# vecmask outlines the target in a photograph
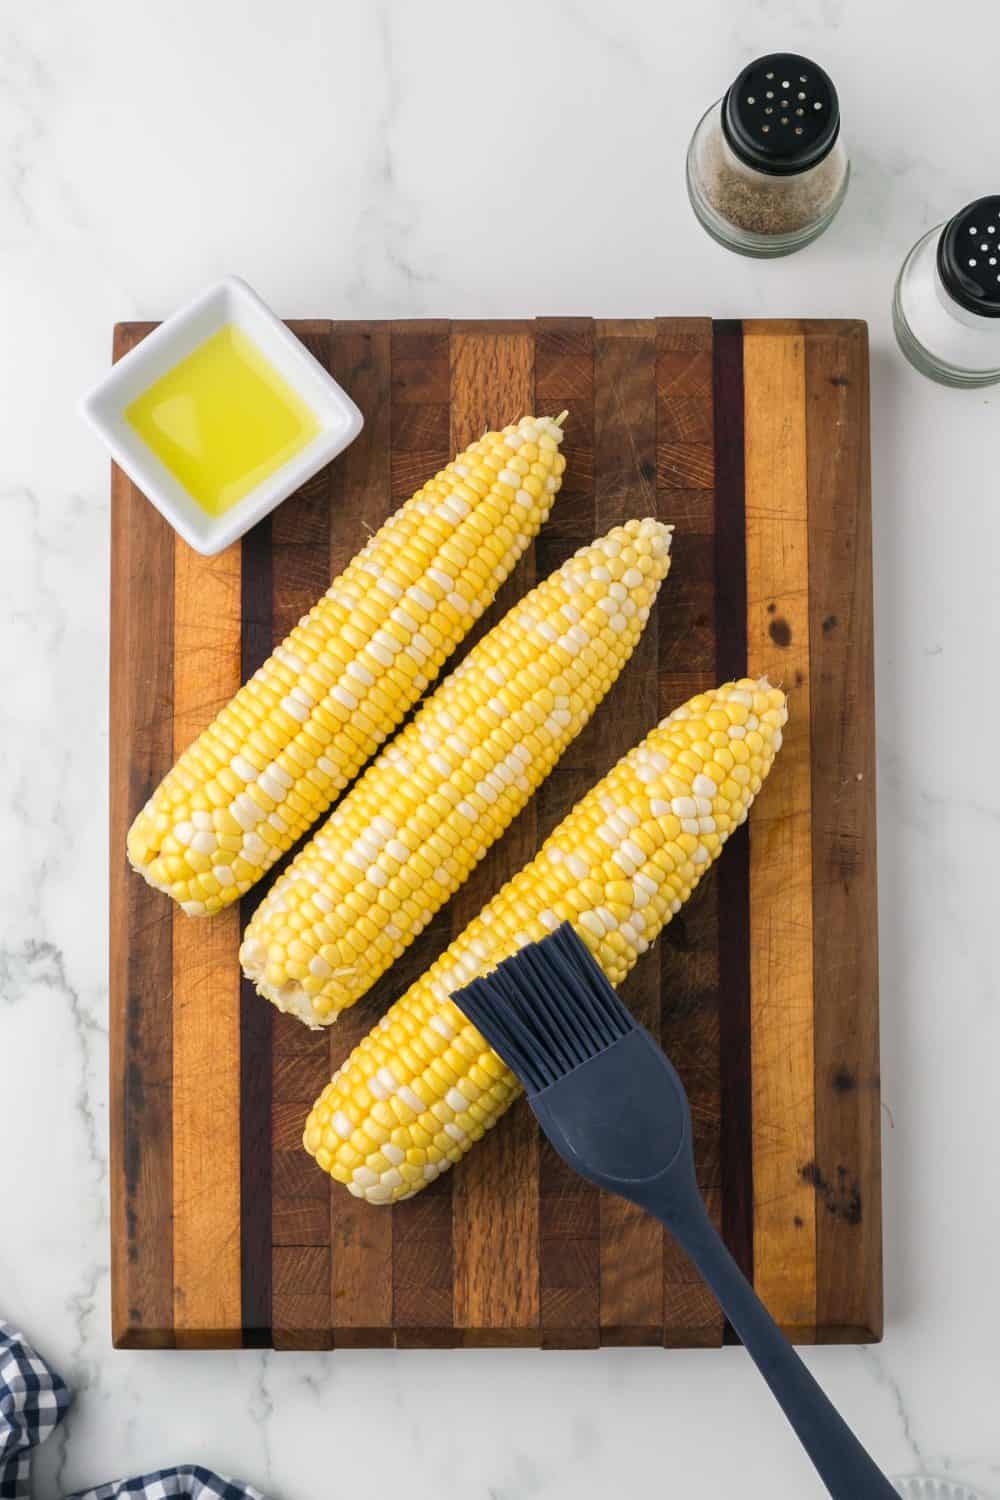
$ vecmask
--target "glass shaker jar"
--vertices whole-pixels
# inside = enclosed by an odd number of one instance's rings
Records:
[[[1000,195],[980,198],[921,238],[908,255],[896,284],[893,311],[896,336],[903,353],[920,372],[940,382],[954,386],[977,387],[1000,382]]]
[[[708,233],[727,248],[750,256],[767,257],[788,254],[811,242],[830,224],[846,194],[850,163],[841,139],[838,94],[829,76],[812,61],[794,54],[771,54],[746,66],[721,101],[715,102],[699,122],[687,154],[687,185],[694,212]]]

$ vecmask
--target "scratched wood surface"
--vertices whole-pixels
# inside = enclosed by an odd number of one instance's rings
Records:
[[[517,1106],[460,1165],[407,1204],[372,1209],[329,1182],[299,1146],[303,1120],[318,1090],[369,1027],[613,762],[679,701],[731,674],[766,672],[790,691],[791,722],[780,760],[745,831],[626,983],[627,1002],[661,1036],[691,1095],[699,1179],[714,1217],[780,1323],[800,1342],[878,1339],[882,1316],[871,569],[867,333],[859,323],[576,319],[497,323],[301,323],[290,325],[361,406],[366,426],[355,444],[244,540],[214,560],[193,555],[118,470],[112,480],[111,990],[113,1335],[119,1346],[224,1347],[720,1345],[730,1334],[718,1309],[670,1238],[638,1212],[573,1177]],[[631,515],[655,515],[676,525],[673,570],[637,652],[611,694],[510,830],[396,966],[329,1032],[313,1034],[268,1007],[238,975],[238,936],[259,892],[219,918],[193,923],[126,869],[126,826],[175,758],[394,507],[486,426],[567,407],[565,483],[548,524],[468,643],[578,546]],[[135,346],[153,325],[116,328],[115,358]]]

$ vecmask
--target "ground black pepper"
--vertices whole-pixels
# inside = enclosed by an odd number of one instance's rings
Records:
[[[743,230],[762,235],[774,235],[795,233],[822,219],[839,191],[845,170],[843,158],[836,151],[810,170],[793,176],[777,177],[754,171],[738,161],[727,147],[720,131],[705,141],[701,162],[703,195],[721,218]]]
[[[721,100],[709,108],[697,126],[688,152],[687,175],[689,194],[695,211],[707,232],[730,249],[756,256],[782,255],[801,248],[825,229],[839,209],[849,178],[849,162],[840,135],[839,101],[833,82],[820,66],[798,54],[775,52],[746,65]]]

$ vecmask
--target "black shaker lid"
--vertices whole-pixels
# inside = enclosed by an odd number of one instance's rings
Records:
[[[1000,317],[1000,195],[980,198],[961,210],[946,226],[938,242],[937,261],[939,274],[945,290],[963,308],[986,317]]]
[[[801,55],[776,53],[764,56],[746,66],[726,93],[722,108],[723,129],[729,146],[745,164],[770,175],[794,175],[814,167],[828,155],[837,140],[840,127],[839,99],[832,81],[823,69]]]

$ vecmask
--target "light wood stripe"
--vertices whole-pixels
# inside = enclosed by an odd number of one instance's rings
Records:
[[[178,1346],[238,1347],[240,1340],[240,1055],[239,906],[205,919],[191,919],[173,910],[173,1076],[174,1316]],[[240,688],[241,596],[241,550],[238,543],[215,558],[200,557],[177,537],[174,558],[174,690],[173,753],[176,760]]]
[[[809,576],[805,356],[804,337],[798,325],[748,324],[744,328],[748,674],[767,675],[790,692],[790,716],[778,774],[769,779],[754,809],[750,843],[751,1037],[753,1121],[754,1270],[756,1288],[780,1324],[805,1342],[814,1336],[817,1315],[815,1196],[807,1174],[815,1152],[810,714],[809,705]]]
[[[465,1343],[475,1343],[480,1333],[491,1330],[490,1343],[536,1344],[540,1310],[538,1242],[538,1131],[531,1113],[522,1105],[516,1106],[455,1170],[453,1188],[454,1307],[455,1325],[465,1331]],[[451,345],[451,449],[457,453],[489,428],[498,429],[534,409],[534,339],[530,333],[462,333],[453,335]],[[504,882],[530,861],[535,852],[536,812],[530,802],[486,862],[477,867],[452,903],[452,930],[457,934]],[[467,646],[489,629],[536,581],[534,549],[529,548]]]

